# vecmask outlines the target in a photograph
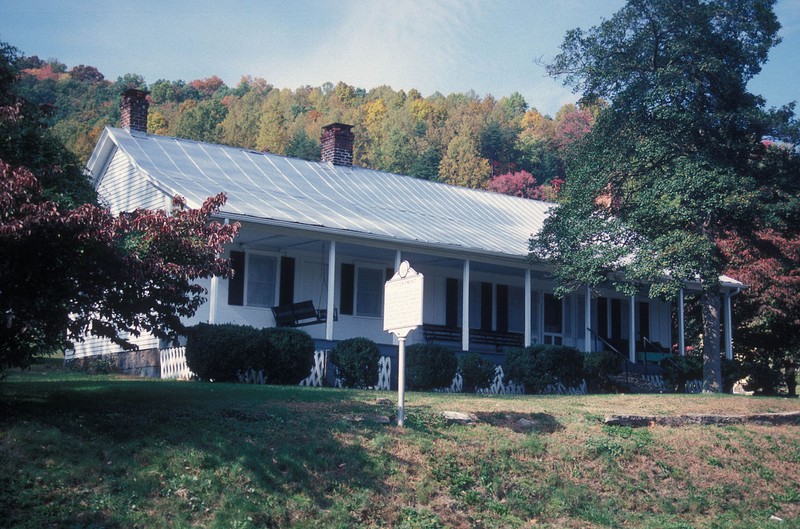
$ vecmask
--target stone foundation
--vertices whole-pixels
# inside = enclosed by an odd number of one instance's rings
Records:
[[[131,351],[71,359],[65,361],[65,366],[90,373],[118,373],[123,375],[160,378],[161,373],[159,349],[145,349],[147,350]]]

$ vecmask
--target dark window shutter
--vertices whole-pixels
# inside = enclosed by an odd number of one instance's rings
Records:
[[[230,256],[231,267],[234,274],[229,278],[228,291],[228,305],[243,305],[244,293],[245,265],[245,252],[231,251]]]
[[[458,280],[453,278],[446,278],[446,294],[445,317],[445,326],[454,328],[459,327],[458,318]]]
[[[608,328],[608,299],[604,297],[599,297],[597,300],[597,310],[598,332],[600,336],[607,339],[610,338]]]
[[[509,287],[506,285],[497,285],[497,319],[496,323],[497,331],[505,333],[508,332],[509,304]]]
[[[352,315],[354,310],[355,269],[353,264],[342,263],[341,268],[341,283],[340,306],[340,313],[343,314]]]
[[[295,259],[291,257],[281,256],[280,277],[279,305],[291,305],[294,301],[295,273]]]
[[[492,299],[493,285],[490,283],[485,283],[481,282],[481,330],[492,330],[492,316],[493,312]]]
[[[639,302],[639,318],[638,325],[640,337],[638,338],[646,338],[650,339],[650,320],[649,309],[650,307],[649,302]]]
[[[611,299],[611,324],[612,326],[610,339],[622,339],[622,320],[621,316],[622,312],[622,304],[620,299]]]

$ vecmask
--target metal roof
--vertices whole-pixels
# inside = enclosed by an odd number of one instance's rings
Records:
[[[434,245],[458,251],[495,254],[518,258],[527,256],[529,236],[539,231],[552,203],[526,199],[443,184],[416,178],[358,167],[343,167],[320,162],[313,162],[239,148],[134,132],[116,128],[106,128],[105,132],[116,147],[125,153],[138,170],[166,193],[183,195],[191,207],[199,207],[205,198],[223,191],[229,196],[221,214],[260,222],[295,225],[302,228],[358,234],[363,237],[429,246]]]

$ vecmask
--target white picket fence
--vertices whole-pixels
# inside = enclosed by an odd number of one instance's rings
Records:
[[[387,356],[382,356],[379,361],[378,378],[377,390],[391,390],[391,358]]]
[[[314,354],[314,364],[311,369],[309,376],[302,380],[299,384],[300,386],[311,387],[323,387],[326,369],[327,359],[330,350],[316,350]]]
[[[489,388],[478,390],[478,393],[485,394],[498,394],[521,395],[525,393],[524,384],[515,384],[511,379],[507,383],[504,381],[505,375],[502,366],[498,365],[495,368],[495,376],[492,383]]]
[[[185,354],[185,347],[174,347],[160,350],[160,377],[163,379],[173,379],[188,380],[192,378],[193,374],[187,366]]]

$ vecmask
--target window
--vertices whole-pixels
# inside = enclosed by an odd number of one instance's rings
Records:
[[[246,278],[246,295],[245,304],[249,306],[262,307],[271,307],[275,305],[276,280],[277,272],[277,258],[259,254],[247,253]]]
[[[382,300],[385,276],[385,272],[383,269],[365,268],[358,267],[357,271],[356,290],[356,314],[359,316],[376,317],[380,317],[382,313]]]

